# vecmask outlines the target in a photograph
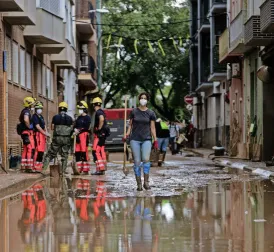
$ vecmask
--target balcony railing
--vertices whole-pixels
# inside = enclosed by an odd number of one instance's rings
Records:
[[[261,32],[266,32],[273,33],[274,31],[274,0],[267,0],[263,2],[263,3],[260,7],[260,22]]]
[[[242,10],[231,23],[229,33],[230,37],[229,41],[230,41],[229,47],[231,51],[232,50],[237,47],[239,43],[243,43],[244,39],[244,24],[246,20],[246,11],[244,10]]]
[[[215,45],[213,48],[213,73],[221,73],[226,72],[226,64],[220,64],[219,61],[219,45]]]
[[[88,11],[93,10],[94,10],[92,3],[90,0],[86,0],[84,1],[77,1],[76,4],[76,19],[90,19],[91,23],[93,23],[95,17],[95,13],[91,13]]]
[[[227,0],[213,0],[212,3],[212,4],[216,4],[225,3],[223,4],[227,3]]]
[[[226,29],[219,38],[219,61],[223,59],[228,53],[229,45],[229,31],[230,30]]]
[[[93,76],[95,72],[96,66],[94,59],[89,55],[86,53],[80,53],[79,55],[78,53],[78,58],[77,63],[78,61],[78,66],[79,74],[82,74],[91,73],[92,75]]]

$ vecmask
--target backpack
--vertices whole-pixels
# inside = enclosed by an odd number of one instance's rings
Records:
[[[20,122],[20,123],[17,124],[16,129],[18,135],[22,135],[22,134],[25,129],[24,125]]]

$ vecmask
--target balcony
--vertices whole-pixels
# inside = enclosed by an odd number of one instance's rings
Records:
[[[209,75],[208,81],[212,82],[213,81],[218,81],[223,80],[226,76],[226,72],[227,68],[226,64],[220,64],[219,61],[219,45],[215,45],[212,49],[211,51],[213,55],[212,54],[211,70],[210,77]]]
[[[36,11],[36,25],[34,26],[26,26],[25,30],[24,31],[24,36],[30,43],[35,44],[61,44],[63,41],[64,27],[63,20],[57,16],[41,8],[37,8]]]
[[[213,13],[222,13],[226,11],[227,5],[227,0],[212,0],[212,4],[210,12]]]
[[[244,25],[246,18],[246,11],[244,10],[242,10],[230,24],[229,33],[230,38],[229,39],[230,42],[229,47],[229,53],[236,53],[240,54],[245,52],[244,37]]]
[[[274,31],[274,0],[266,0],[260,7],[260,24],[261,32],[264,33],[273,33]]]
[[[24,10],[24,0],[0,0],[0,12],[19,12]]]
[[[90,56],[86,53],[82,53],[77,55],[78,59],[77,58],[78,66],[78,84],[88,87],[92,89],[96,87],[96,81],[94,80],[94,76],[96,68],[96,66],[95,62],[91,56]]]
[[[8,23],[12,25],[35,25],[36,19],[36,0],[24,0],[23,11],[13,12],[4,12],[3,15],[3,19]]]
[[[228,54],[229,46],[229,31],[230,30],[226,29],[219,38],[219,61],[220,63],[225,59]]]
[[[274,34],[268,33],[261,33],[260,24],[260,16],[254,15],[249,18],[245,24],[245,30],[244,37],[245,45],[250,46],[266,46],[274,42]]]
[[[209,33],[210,31],[210,24],[209,19],[205,17],[201,17],[201,24],[199,32],[202,33]]]
[[[70,44],[67,40],[66,40],[63,45],[65,46],[61,53],[55,55],[51,55],[50,60],[53,63],[57,65],[61,68],[73,68],[73,70],[76,66],[75,65],[76,63],[75,50]]]
[[[93,13],[89,13],[89,10],[93,10],[93,6],[91,2],[92,1],[77,1],[76,4],[76,26],[77,32],[79,35],[79,39],[82,41],[87,41],[92,37],[95,32],[93,25],[95,14]]]

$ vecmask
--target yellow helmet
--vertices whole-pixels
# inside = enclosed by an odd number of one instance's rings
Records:
[[[84,101],[80,101],[77,106],[78,109],[88,109],[88,104]]]
[[[102,99],[99,97],[97,97],[92,100],[92,104],[99,103],[103,104],[102,103]]]
[[[68,104],[66,102],[62,102],[59,104],[59,108],[64,108],[68,109]]]
[[[34,109],[39,109],[43,108],[43,103],[41,101],[37,101],[34,106],[36,108]]]
[[[25,107],[29,107],[35,103],[36,99],[32,97],[25,97],[23,101],[24,108]]]

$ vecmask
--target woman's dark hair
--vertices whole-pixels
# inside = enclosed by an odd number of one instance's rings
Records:
[[[150,99],[150,95],[148,93],[144,92],[143,91],[140,95],[139,93],[138,100],[139,98],[139,101],[144,94],[149,102]]]

